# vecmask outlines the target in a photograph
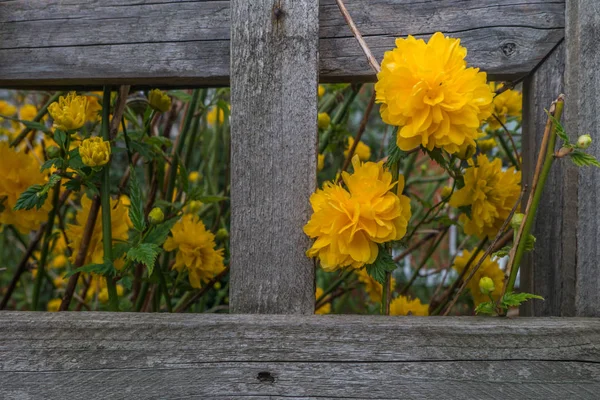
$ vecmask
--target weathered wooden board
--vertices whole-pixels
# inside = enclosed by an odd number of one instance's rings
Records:
[[[566,69],[565,73],[566,99],[566,129],[574,141],[581,134],[591,134],[594,140],[592,145],[587,151],[600,160],[600,101],[599,97],[600,83],[600,2],[593,0],[567,0],[567,10],[568,26],[566,30]],[[578,190],[576,195],[578,199],[578,215],[569,222],[576,233],[577,259],[575,302],[576,315],[600,317],[600,170],[594,167],[579,168]]]
[[[314,264],[304,253],[311,243],[302,230],[310,211],[309,197],[315,191],[316,175],[318,48],[318,0],[296,0],[292,2],[281,2],[279,8],[275,9],[271,0],[232,0],[232,7],[231,152],[231,276],[230,303],[233,312],[262,313],[314,314]]]
[[[124,398],[133,399],[227,398],[276,396],[300,398],[386,398],[444,399],[473,398],[580,399],[595,398],[600,390],[600,319],[525,319],[314,316],[196,315],[81,313],[22,313],[0,312],[0,399]]]
[[[85,0],[13,0],[0,3],[0,87],[83,85],[114,83],[183,86],[188,85],[226,85],[229,81],[230,2],[222,0],[183,0],[179,1],[135,0],[107,0],[92,2]],[[427,36],[439,30],[461,38],[469,50],[468,60],[497,77],[510,78],[525,74],[536,66],[564,36],[564,1],[517,0],[508,2],[493,0],[345,0],[346,5],[376,57],[381,60],[384,52],[394,46],[394,38],[410,34]],[[322,82],[374,80],[374,76],[333,0],[320,0],[320,78]]]
[[[537,214],[533,233],[537,240],[534,251],[526,255],[521,269],[521,290],[542,295],[546,300],[542,302],[527,302],[522,308],[523,315],[538,316],[575,316],[576,268],[576,254],[577,248],[576,231],[578,170],[567,158],[554,163],[547,181]],[[563,42],[532,75],[524,84],[523,135],[523,181],[530,187],[547,119],[545,111],[560,93],[564,93],[565,46]],[[567,98],[567,108],[570,102]]]

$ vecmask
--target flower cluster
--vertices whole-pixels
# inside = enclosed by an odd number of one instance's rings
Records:
[[[481,238],[486,237],[494,237],[510,213],[518,199],[521,189],[521,172],[512,167],[503,171],[501,159],[495,159],[490,161],[486,155],[480,154],[476,163],[471,159],[464,175],[464,187],[455,192],[450,199],[450,205],[457,208],[466,206],[470,207],[470,216],[462,214],[459,220],[464,226],[465,233],[469,235],[475,235]]]
[[[493,100],[493,114],[488,118],[487,122],[489,129],[496,130],[501,128],[502,124],[506,124],[508,117],[514,117],[520,120],[522,113],[522,93],[516,90],[508,89],[495,96]],[[499,84],[492,82],[489,85],[492,92],[495,92],[503,88],[503,84]]]
[[[376,85],[376,101],[381,104],[380,112],[382,119],[388,124],[401,127],[397,135],[397,144],[400,149],[407,151],[420,145],[428,149],[441,148],[450,153],[456,153],[464,143],[473,144],[482,121],[486,120],[492,113],[492,93],[486,81],[486,74],[478,69],[467,67],[465,59],[467,52],[458,39],[449,38],[438,32],[432,36],[428,42],[410,36],[406,39],[396,39],[396,48],[385,53]]]
[[[500,296],[504,286],[504,274],[496,261],[492,261],[489,257],[487,257],[469,282],[467,287],[470,291],[476,306],[483,302],[490,301],[489,296],[483,294],[479,286],[480,280],[485,277],[490,278],[493,282],[494,289],[491,293],[491,297],[496,301]],[[473,253],[465,250],[461,255],[456,257],[454,263],[453,268],[459,273],[463,272],[468,262],[471,258]],[[483,254],[479,253],[473,260],[469,266],[469,270],[465,272],[466,275],[470,274],[473,269],[481,259]]]
[[[404,185],[402,178],[398,184],[398,195],[390,190],[397,184],[392,182],[391,172],[385,170],[382,162],[377,163],[369,162],[362,164],[356,154],[352,160],[354,174],[342,173],[342,178],[348,189],[330,182],[325,184],[322,190],[318,190],[310,198],[313,214],[303,230],[311,238],[316,239],[312,246],[307,252],[308,257],[318,257],[324,270],[329,271],[349,266],[359,268],[366,264],[373,263],[377,257],[379,249],[377,244],[400,239],[405,235],[410,215],[410,200],[401,194]]]

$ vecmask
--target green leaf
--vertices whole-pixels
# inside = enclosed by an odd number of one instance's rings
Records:
[[[151,243],[141,243],[131,248],[127,253],[127,259],[133,261],[141,263],[145,265],[148,269],[148,274],[151,275],[153,271],[155,262],[158,255],[160,251],[160,247],[155,244]]]
[[[74,192],[78,192],[81,188],[81,181],[78,179],[70,179],[72,180],[68,180],[64,185],[64,187]]]
[[[155,157],[153,153],[153,147],[150,145],[145,143],[141,143],[136,141],[130,141],[130,145],[132,150],[135,152],[139,153],[142,157],[148,161],[152,161]]]
[[[385,282],[385,278],[386,272],[391,272],[395,270],[397,266],[392,257],[387,250],[383,245],[379,245],[379,250],[377,258],[373,264],[366,265],[366,269],[368,274],[374,279],[378,282],[382,284]]]
[[[144,231],[146,225],[144,216],[142,195],[140,186],[135,169],[131,164],[130,169],[131,170],[129,187],[130,191],[130,198],[131,204],[129,208],[129,216],[132,222],[135,229],[140,232]]]
[[[47,169],[51,168],[52,166],[56,165],[57,168],[61,168],[63,163],[61,158],[53,158],[44,162],[40,168],[40,172],[42,172]]]
[[[565,130],[561,123],[553,116],[550,114],[548,110],[545,110],[545,111],[549,118],[552,122],[555,128],[555,131],[557,135],[566,145],[570,145],[570,141],[568,135],[567,135]]]
[[[47,190],[45,193],[43,185],[36,184],[31,186],[22,193],[19,197],[13,209],[14,211],[23,210],[29,210],[35,207],[39,209],[43,206],[47,197]]]
[[[534,235],[530,234],[528,234],[528,235],[525,239],[525,249],[523,249],[527,252],[533,251],[535,247],[536,239]]]
[[[160,246],[164,243],[167,238],[170,231],[177,221],[178,221],[178,217],[174,217],[168,220],[167,220],[162,223],[157,225],[152,228],[144,239],[144,243],[148,243]]]
[[[57,129],[54,132],[54,141],[58,144],[60,148],[64,149],[66,144],[67,136],[67,134],[61,130]]]
[[[521,293],[507,292],[503,297],[501,302],[501,306],[506,309],[510,307],[518,307],[524,302],[530,299],[537,299],[544,300],[544,298],[538,295],[527,293]]]
[[[475,309],[475,313],[478,314],[491,315],[495,315],[496,313],[495,308],[495,304],[490,301],[491,302],[484,302],[479,304]]]
[[[573,163],[579,167],[588,166],[593,166],[600,167],[600,162],[592,155],[576,150],[569,154]]]
[[[65,274],[65,279],[73,275],[78,272],[89,273],[94,273],[105,276],[114,276],[115,271],[114,266],[109,261],[108,263],[98,264],[88,264],[78,268]]]
[[[119,282],[125,289],[130,290],[131,290],[132,286],[132,282],[133,284],[131,277],[127,276],[120,278]]]
[[[496,257],[500,258],[508,256],[512,248],[512,246],[505,246],[496,252],[492,253],[492,257]]]
[[[146,137],[144,138],[144,142],[150,145],[155,146],[159,148],[163,147],[167,148],[171,147],[173,143],[172,142],[169,138],[161,136],[154,136],[150,137]]]
[[[388,156],[386,163],[385,162],[385,167],[389,168],[390,166],[399,162],[406,158],[407,153],[403,151],[397,146],[396,141],[397,129],[396,129],[389,141],[387,152]]]
[[[199,196],[193,200],[198,200],[205,204],[215,203],[228,200],[228,197],[222,196],[212,195],[214,196]]]
[[[171,90],[167,92],[167,94],[180,100],[184,102],[188,102],[191,100],[192,96],[189,94],[181,90]]]
[[[131,247],[131,244],[126,242],[119,242],[114,244],[112,248],[112,252],[113,260],[116,260],[122,258],[127,252]]]
[[[79,148],[75,148],[69,152],[69,167],[70,167],[77,170],[78,169],[82,169],[87,167],[82,161],[81,156],[79,152]]]

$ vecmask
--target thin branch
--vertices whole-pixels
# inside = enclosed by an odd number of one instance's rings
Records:
[[[190,307],[218,282],[229,272],[229,265],[223,271],[214,277],[203,287],[195,294],[183,305],[176,309],[175,312],[178,313],[186,311]]]
[[[508,136],[513,148],[516,157],[516,161],[518,165],[519,169],[522,169],[521,157],[515,142],[512,135],[508,129],[505,125],[496,114],[493,114],[493,116],[502,127]]]
[[[119,92],[115,107],[113,113],[109,128],[109,135],[111,139],[115,138],[117,134],[119,126],[121,122],[130,88],[130,85],[121,85],[119,88]]]
[[[360,125],[356,135],[354,139],[353,145],[349,149],[348,154],[346,158],[342,167],[342,172],[346,171],[348,167],[358,145],[365,130],[372,110],[375,102],[376,93],[373,89],[372,95],[368,103]],[[338,184],[341,180],[341,174],[338,182]]]

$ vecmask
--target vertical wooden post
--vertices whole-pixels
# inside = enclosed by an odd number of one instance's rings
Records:
[[[525,256],[521,271],[521,290],[544,296],[545,301],[528,301],[521,309],[521,314],[533,316],[573,316],[575,312],[576,224],[577,206],[577,171],[567,158],[555,163],[548,178],[538,212],[533,232],[537,240],[534,251]],[[530,187],[547,119],[545,111],[560,93],[564,93],[565,47],[563,42],[558,46],[552,52],[524,83],[523,132],[523,182]]]
[[[231,279],[230,298],[232,313],[267,313],[312,314],[314,310],[314,265],[304,254],[310,243],[302,229],[309,216],[309,197],[315,188],[316,174],[318,51],[318,0],[231,0],[231,132],[232,136],[231,185]]]
[[[566,0],[566,70],[565,75],[566,111],[566,129],[573,139],[582,134],[591,134],[594,140],[592,146],[586,150],[600,160],[600,3],[596,0]],[[575,307],[577,316],[600,317],[600,170],[594,167],[579,168],[578,205],[578,216],[572,222],[576,228],[577,252],[576,286]]]

